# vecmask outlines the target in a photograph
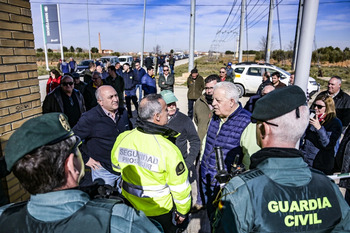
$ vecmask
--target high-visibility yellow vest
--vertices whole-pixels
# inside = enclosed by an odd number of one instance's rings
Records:
[[[184,215],[189,212],[191,205],[191,187],[188,180],[188,171],[180,151],[173,143],[161,135],[144,133],[136,129],[122,133],[118,136],[111,153],[112,166],[114,170],[122,173],[122,193],[137,210],[142,210],[148,216],[156,216],[168,213],[173,207],[175,203],[176,211]]]

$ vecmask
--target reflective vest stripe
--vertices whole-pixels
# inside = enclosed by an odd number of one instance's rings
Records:
[[[185,183],[178,185],[169,185],[171,191],[176,192],[181,192],[187,189],[190,184],[188,178]]]
[[[122,182],[122,186],[123,190],[124,190],[130,194],[131,194],[138,197],[145,198],[162,197],[170,194],[170,190],[168,186],[164,185],[154,186],[141,186],[132,184],[127,182],[123,180]]]
[[[188,195],[188,197],[186,197],[186,198],[182,200],[178,200],[174,198],[175,199],[173,199],[175,203],[181,204],[185,204],[186,203],[190,200],[191,196],[192,195]]]

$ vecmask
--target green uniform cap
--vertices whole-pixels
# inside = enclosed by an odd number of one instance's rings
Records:
[[[64,114],[60,113],[50,113],[31,119],[27,121],[19,128],[12,135],[7,143],[5,150],[5,159],[7,166],[8,171],[10,171],[15,163],[24,156],[34,150],[42,146],[49,144],[53,144],[61,141],[73,135],[74,134],[68,122],[67,118]]]
[[[276,118],[290,112],[298,107],[306,104],[306,96],[304,92],[300,87],[293,85],[274,90],[263,97],[259,99],[256,103],[251,117],[256,120],[267,120]]]
[[[167,105],[168,104],[173,103],[173,102],[177,102],[178,100],[172,91],[168,90],[164,90],[159,94],[161,94],[163,98]]]

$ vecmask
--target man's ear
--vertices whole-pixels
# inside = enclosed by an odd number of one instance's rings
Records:
[[[71,153],[68,157],[65,162],[65,172],[67,180],[68,182],[69,178],[72,178],[76,181],[79,176],[80,172],[75,166],[74,159],[74,153]]]
[[[264,122],[263,122],[260,127],[262,127],[260,130],[261,134],[263,137],[264,138],[270,134],[271,132],[271,128],[270,128],[271,126]]]
[[[157,123],[158,122],[160,121],[160,113],[156,113],[155,115]]]

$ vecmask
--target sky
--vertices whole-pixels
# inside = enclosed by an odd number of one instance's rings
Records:
[[[59,4],[60,11],[63,45],[69,48],[71,46],[85,49],[89,47],[87,8],[89,13],[90,37],[91,47],[98,47],[98,33],[101,34],[102,49],[111,49],[117,52],[140,52],[142,47],[143,15],[144,0],[51,0],[30,0],[32,13],[36,49],[44,47],[40,4]],[[185,51],[189,49],[190,18],[190,8],[191,0],[146,0],[145,52],[152,52],[158,44],[161,48],[162,52],[166,53],[172,49],[176,51]],[[212,49],[223,52],[227,50],[236,51],[237,47],[237,37],[239,30],[241,0],[196,0],[195,31],[195,50],[206,52]],[[331,46],[343,49],[350,46],[350,0],[319,0],[319,4],[315,34],[317,48]],[[298,0],[277,0],[279,6],[274,9],[272,30],[273,40],[273,49],[280,49],[280,37],[283,50],[289,50],[294,40],[298,11]],[[262,37],[266,37],[268,21],[268,10],[269,0],[247,0],[247,17],[248,31],[244,30],[243,49],[260,50]],[[59,49],[59,45],[53,44],[48,44],[48,48]],[[278,21],[280,25],[280,32],[278,28]]]

